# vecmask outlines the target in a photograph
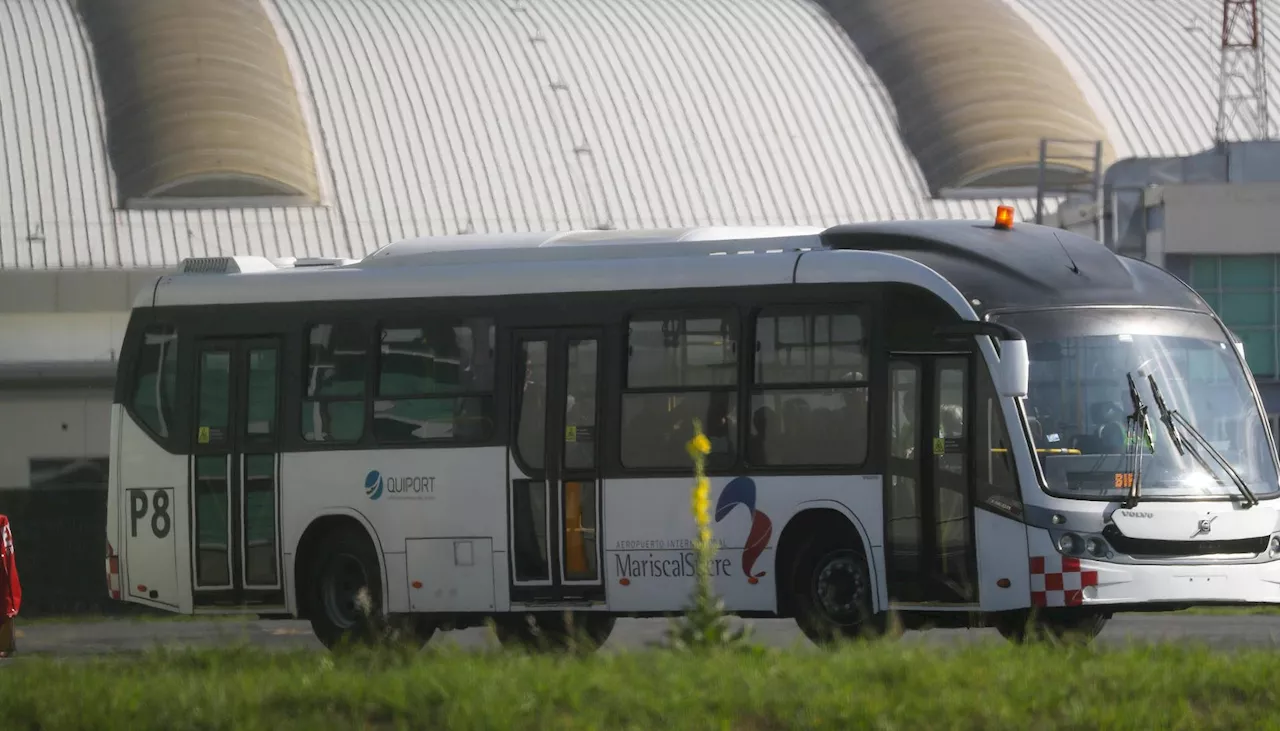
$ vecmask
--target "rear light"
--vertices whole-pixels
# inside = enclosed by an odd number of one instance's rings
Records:
[[[112,600],[121,600],[119,559],[109,541],[106,542],[106,567],[109,595]]]

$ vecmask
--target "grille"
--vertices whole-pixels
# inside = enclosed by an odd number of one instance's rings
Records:
[[[1103,531],[1103,535],[1113,548],[1122,553],[1137,557],[1185,557],[1228,554],[1244,554],[1257,555],[1267,550],[1270,536],[1230,540],[1166,540],[1138,539],[1127,537],[1113,524],[1108,524]]]

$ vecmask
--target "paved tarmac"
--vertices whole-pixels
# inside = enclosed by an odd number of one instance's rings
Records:
[[[305,621],[233,620],[192,620],[170,621],[106,620],[79,622],[34,622],[24,627],[19,617],[19,657],[52,656],[67,657],[138,652],[157,645],[207,647],[247,642],[269,649],[323,649]],[[1134,642],[1145,643],[1162,642],[1195,643],[1221,649],[1248,647],[1280,647],[1280,616],[1246,615],[1131,614],[1115,616],[1097,640],[1099,644],[1113,646]],[[667,623],[659,619],[622,619],[604,649],[640,649],[661,643]],[[813,647],[790,620],[750,620],[758,643],[775,647]],[[943,644],[978,641],[1005,642],[994,630],[934,630],[908,633],[903,641]],[[431,645],[448,643],[462,647],[479,649],[499,646],[486,628],[437,633]]]

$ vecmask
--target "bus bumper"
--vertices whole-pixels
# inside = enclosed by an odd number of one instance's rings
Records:
[[[1240,604],[1280,604],[1280,560],[1243,564],[1120,564],[1061,555],[1046,541],[1033,541],[1030,562],[1030,606],[1035,607],[1081,607],[1114,605],[1219,603]]]

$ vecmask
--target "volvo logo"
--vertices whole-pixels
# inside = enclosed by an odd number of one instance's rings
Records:
[[[1212,516],[1214,517],[1199,520],[1197,530],[1192,537],[1209,534],[1211,530],[1211,525],[1217,516]]]

